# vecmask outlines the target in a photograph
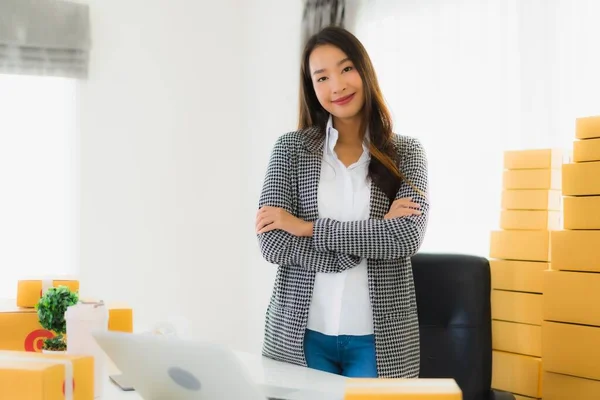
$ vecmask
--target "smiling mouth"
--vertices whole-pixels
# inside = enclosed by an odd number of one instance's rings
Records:
[[[355,94],[354,92],[353,94],[337,99],[331,102],[338,105],[343,105],[348,103],[354,98]]]

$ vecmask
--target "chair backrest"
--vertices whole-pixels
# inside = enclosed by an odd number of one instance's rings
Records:
[[[420,330],[421,352],[420,377],[425,378],[454,378],[463,392],[463,400],[489,400],[491,391],[492,360],[491,308],[490,293],[490,269],[488,260],[481,257],[456,254],[432,254],[422,253],[411,257],[416,291]]]

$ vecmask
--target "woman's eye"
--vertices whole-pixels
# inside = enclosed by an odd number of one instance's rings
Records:
[[[344,67],[343,72],[348,72],[352,70],[354,68],[351,66],[349,66],[345,68]]]
[[[325,77],[321,77],[317,79],[317,82],[322,82],[326,79],[328,78]]]

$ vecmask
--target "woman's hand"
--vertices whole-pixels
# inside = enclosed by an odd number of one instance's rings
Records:
[[[417,203],[412,202],[412,198],[402,198],[394,201],[391,206],[389,211],[384,217],[384,219],[390,219],[407,216],[416,215],[421,215],[421,211],[419,211],[420,205]]]
[[[281,208],[267,206],[263,206],[257,213],[256,220],[256,232],[259,234],[271,231],[271,230],[278,229],[283,230],[295,236],[312,236],[313,228],[313,223],[305,221],[294,216]]]

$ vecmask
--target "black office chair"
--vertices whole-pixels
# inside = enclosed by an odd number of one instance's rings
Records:
[[[492,345],[490,292],[491,290],[489,261],[483,257],[455,254],[435,254],[421,253],[412,257],[413,274],[415,283],[420,327],[421,357],[420,378],[454,378],[463,392],[463,400],[516,400],[512,394],[491,389],[492,369]]]

